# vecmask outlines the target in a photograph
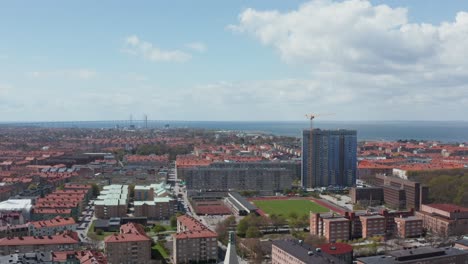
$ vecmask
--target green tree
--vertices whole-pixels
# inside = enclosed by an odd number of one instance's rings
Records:
[[[177,218],[175,215],[170,218],[170,223],[171,227],[175,228],[176,226],[177,228]]]
[[[310,234],[307,234],[305,237],[304,241],[305,243],[316,247],[322,244],[325,244],[326,242],[326,238],[324,237],[314,235]]]
[[[287,224],[287,219],[283,216],[281,215],[271,214],[269,218],[270,218],[271,225],[275,227],[275,229],[276,229],[282,226]]]
[[[166,228],[163,226],[158,224],[153,227],[153,231],[156,233],[158,233],[166,231]]]
[[[249,227],[248,221],[243,220],[245,219],[245,218],[241,220],[237,226],[237,234],[242,237],[245,237],[247,230]]]
[[[95,197],[99,196],[100,192],[100,189],[98,185],[94,183],[91,185],[92,189],[92,196]]]
[[[130,184],[128,188],[129,192],[129,197],[132,199],[134,199],[135,193],[135,184]]]
[[[295,212],[290,212],[292,213],[288,213],[290,214],[288,215],[290,219],[297,219],[298,218],[298,214]]]
[[[249,226],[247,229],[245,234],[246,238],[257,238],[261,236],[261,234],[258,228],[259,227],[253,226]]]

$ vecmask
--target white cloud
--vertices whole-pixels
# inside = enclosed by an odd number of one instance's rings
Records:
[[[77,79],[88,80],[94,78],[97,74],[94,70],[86,69],[70,69],[66,70],[62,70],[44,71],[34,71],[27,73],[27,76],[35,78],[68,78]]]
[[[151,61],[172,62],[184,62],[189,60],[193,57],[191,54],[178,50],[163,50],[157,47],[153,46],[152,43],[140,40],[137,36],[133,35],[125,38],[125,45],[122,51],[130,54],[140,56],[146,59]]]
[[[456,117],[466,119],[467,109],[459,104],[467,101],[468,95],[468,39],[468,12],[458,12],[453,22],[445,22],[438,25],[409,23],[408,10],[404,8],[394,8],[384,5],[372,5],[369,1],[359,0],[337,1],[325,0],[309,1],[292,11],[282,12],[274,10],[263,10],[247,9],[240,14],[238,24],[226,27],[231,31],[251,36],[265,46],[273,48],[284,62],[306,68],[310,73],[310,79],[317,83],[319,97],[313,101],[321,104],[328,101],[327,106],[352,108],[344,102],[365,107],[377,102],[382,103],[379,111],[382,116],[387,112],[397,107],[409,113],[416,104],[427,111],[420,116],[433,114],[436,110],[435,105],[449,105],[459,110]],[[399,119],[407,119],[404,115]]]
[[[205,52],[207,49],[206,45],[204,43],[198,42],[194,42],[186,44],[186,47],[195,51],[200,52]]]

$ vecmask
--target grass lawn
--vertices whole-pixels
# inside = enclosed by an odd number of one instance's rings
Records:
[[[164,258],[169,258],[169,254],[168,253],[163,247],[160,243],[156,243],[156,245],[152,247],[152,249],[158,251],[160,255]]]
[[[88,231],[87,236],[92,239],[94,240],[98,240],[100,241],[104,240],[104,238],[110,235],[112,235],[116,233],[117,232],[102,232],[102,234],[100,235],[96,234],[93,230],[94,230],[94,221],[93,221]]]
[[[310,211],[315,212],[327,212],[330,210],[309,200],[259,200],[257,201],[253,201],[253,203],[267,214],[271,215],[272,214],[282,215],[288,217],[294,211],[299,217],[303,215],[308,215]]]

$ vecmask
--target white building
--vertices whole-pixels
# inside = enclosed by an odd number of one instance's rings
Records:
[[[70,217],[70,218],[55,217],[55,218],[48,220],[30,222],[29,231],[31,236],[50,236],[58,234],[56,233],[61,233],[65,231],[76,231],[77,225],[74,219]]]

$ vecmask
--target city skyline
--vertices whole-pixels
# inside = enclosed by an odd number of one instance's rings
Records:
[[[168,4],[148,2],[124,3],[118,6],[109,1],[100,2],[60,3],[49,1],[24,5],[18,2],[3,3],[0,12],[0,33],[3,37],[0,46],[0,121],[97,120],[126,120],[131,113],[137,119],[144,114],[155,120],[298,121],[309,111],[338,113],[326,121],[389,120],[467,120],[468,90],[466,83],[468,64],[463,60],[468,39],[468,3],[460,1],[447,3],[436,1],[324,1],[248,1],[190,3],[178,1]]]

